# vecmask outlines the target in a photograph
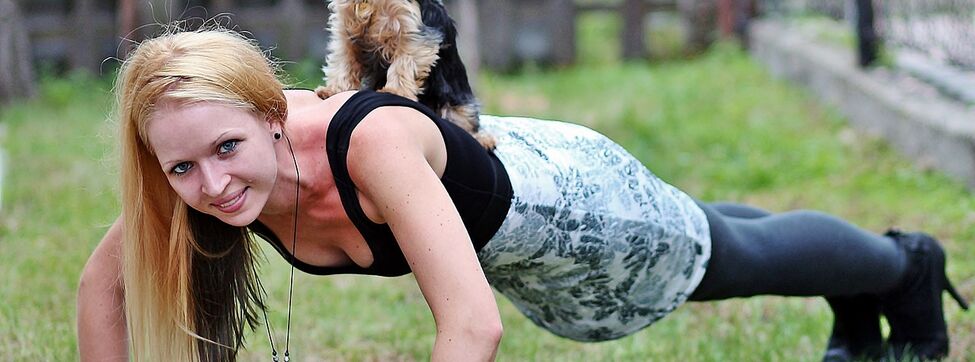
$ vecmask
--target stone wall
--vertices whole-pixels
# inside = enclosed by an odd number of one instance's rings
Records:
[[[864,70],[857,66],[853,51],[839,46],[818,43],[771,20],[756,20],[750,27],[749,39],[752,55],[765,64],[772,73],[806,87],[826,104],[834,107],[847,117],[853,126],[863,132],[886,139],[896,149],[913,160],[922,168],[935,168],[967,184],[970,188],[975,189],[975,111],[973,107],[939,94],[914,78],[883,69]]]

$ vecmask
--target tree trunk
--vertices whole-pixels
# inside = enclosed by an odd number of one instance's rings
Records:
[[[36,93],[31,60],[31,49],[24,25],[21,20],[22,18],[13,0],[0,0],[0,104],[4,104],[21,97],[32,97]]]

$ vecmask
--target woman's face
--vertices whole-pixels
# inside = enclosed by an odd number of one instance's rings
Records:
[[[196,210],[216,217],[228,224],[236,226],[246,226],[255,220],[264,208],[275,182],[277,171],[277,166],[272,134],[272,125],[257,114],[246,110],[221,104],[202,102],[187,104],[179,104],[175,102],[161,102],[148,123],[147,138],[171,186],[182,200]]]

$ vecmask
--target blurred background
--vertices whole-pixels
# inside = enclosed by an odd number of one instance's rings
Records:
[[[963,295],[975,298],[975,75],[975,0],[444,0],[460,29],[458,43],[485,114],[555,119],[584,124],[616,140],[663,179],[701,200],[742,202],[772,210],[813,209],[835,214],[879,233],[892,226],[935,233],[949,250],[948,272]],[[7,360],[77,360],[74,301],[78,277],[88,256],[119,212],[112,82],[119,63],[135,43],[160,32],[162,24],[180,21],[188,28],[214,23],[242,31],[283,62],[287,83],[310,89],[321,83],[328,12],[324,0],[0,0],[0,358]],[[686,306],[642,332],[610,343],[584,344],[563,340],[535,327],[499,295],[506,330],[498,360],[581,361],[819,361],[833,322],[827,304],[819,298],[755,298]],[[392,279],[357,276],[318,277],[296,274],[292,357],[299,361],[427,361],[435,332],[431,316],[411,276]],[[288,266],[268,247],[260,278],[268,289],[272,327],[286,323]],[[947,304],[953,361],[975,361],[975,315]],[[242,360],[267,359],[269,348],[263,326],[250,336]],[[275,328],[276,341],[284,339],[284,329]]]

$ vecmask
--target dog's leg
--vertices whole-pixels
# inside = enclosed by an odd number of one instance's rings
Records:
[[[394,54],[387,72],[387,83],[381,91],[392,93],[415,100],[423,89],[423,84],[439,57],[438,53],[440,40],[439,34],[427,34],[412,34],[407,36],[406,44],[398,49]]]
[[[358,89],[357,81],[362,78],[362,66],[354,59],[354,44],[346,39],[337,39],[333,38],[332,43],[341,43],[334,47],[330,46],[330,52],[327,58],[327,65],[322,69],[325,74],[324,80],[326,84],[317,88],[316,93],[320,98],[324,99],[339,92]]]
[[[477,104],[460,104],[462,105],[447,106],[442,109],[442,117],[460,127],[469,133],[486,149],[490,150],[495,147],[496,142],[493,136],[480,130],[479,121],[479,113]]]
[[[323,68],[325,85],[317,87],[315,91],[320,98],[324,99],[343,91],[358,90],[364,70],[362,65],[358,62],[356,57],[358,49],[353,42],[348,30],[348,26],[338,14],[338,11],[334,11],[329,20],[331,37],[328,47],[329,53],[326,59],[326,64]]]
[[[391,93],[415,100],[422,91],[422,86],[432,67],[439,58],[440,45],[442,41],[442,34],[437,30],[424,25],[419,4],[411,1],[392,1],[386,3],[387,7],[383,8],[381,12],[389,16],[374,24],[381,36],[380,43],[385,44],[383,57],[389,62],[386,74],[386,83],[380,91]]]

